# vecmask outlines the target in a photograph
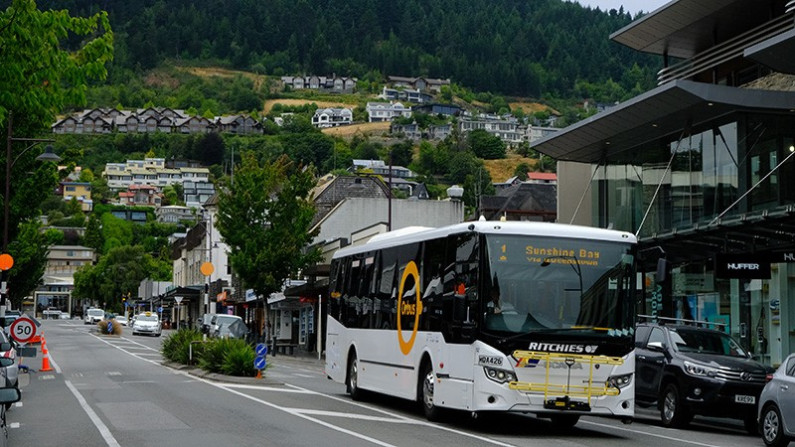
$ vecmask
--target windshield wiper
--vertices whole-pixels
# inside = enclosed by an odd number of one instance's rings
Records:
[[[497,341],[501,344],[514,339],[529,335],[538,334],[546,335],[564,332],[571,332],[588,330],[601,331],[607,331],[611,329],[589,326],[577,326],[579,327],[561,328],[553,328],[537,329],[523,332],[504,337],[503,337]]]

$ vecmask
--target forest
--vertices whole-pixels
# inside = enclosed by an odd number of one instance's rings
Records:
[[[236,0],[232,1],[132,0],[121,2],[81,0],[38,1],[39,8],[65,9],[78,17],[104,10],[108,11],[115,36],[115,59],[109,67],[108,84],[122,84],[150,69],[167,64],[185,63],[224,66],[273,76],[307,74],[353,76],[363,79],[379,80],[388,75],[444,78],[472,90],[509,96],[570,98],[584,95],[583,85],[617,83],[626,97],[652,88],[660,59],[633,51],[609,40],[609,34],[629,24],[634,18],[622,10],[603,11],[560,0],[410,0],[398,2],[386,0]],[[603,98],[609,101],[627,98]]]

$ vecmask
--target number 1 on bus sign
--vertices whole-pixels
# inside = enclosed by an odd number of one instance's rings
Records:
[[[14,320],[9,329],[11,337],[15,339],[18,343],[24,344],[30,342],[35,336],[37,332],[36,325],[33,320],[28,317],[23,315]]]

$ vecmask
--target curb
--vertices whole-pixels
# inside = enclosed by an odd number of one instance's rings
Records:
[[[257,385],[264,385],[268,386],[277,385],[284,385],[284,383],[270,379],[266,377],[259,379],[255,377],[232,376],[221,374],[208,372],[193,366],[164,361],[162,365],[175,370],[183,371],[192,376],[215,382],[236,384]]]

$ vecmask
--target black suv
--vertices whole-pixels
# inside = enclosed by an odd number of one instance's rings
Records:
[[[674,324],[648,323],[639,323],[635,332],[636,386],[636,405],[643,407],[657,406],[660,411],[662,424],[667,427],[685,427],[696,414],[714,417],[725,417],[743,420],[745,428],[750,434],[757,434],[757,404],[768,374],[774,370],[751,359],[749,354],[733,339],[722,331],[674,322]]]

